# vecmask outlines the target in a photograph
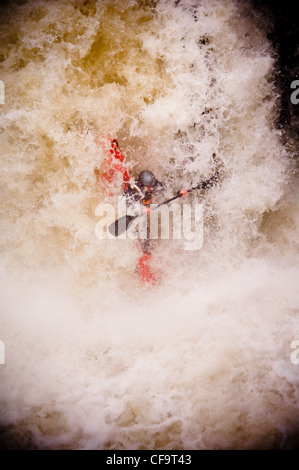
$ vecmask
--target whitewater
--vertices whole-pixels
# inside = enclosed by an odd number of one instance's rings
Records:
[[[45,1],[11,2],[1,10],[0,78],[5,87],[5,102],[0,105],[1,162],[0,340],[5,348],[5,361],[0,366],[0,439],[4,447],[34,449],[281,449],[293,447],[299,432],[299,365],[292,361],[292,341],[299,340],[298,183],[296,176],[296,150],[286,143],[286,135],[275,124],[279,114],[280,92],[275,86],[276,54],[267,36],[269,21],[248,3],[231,0],[139,1],[135,0]],[[156,240],[150,267],[162,281],[155,287],[143,286],[134,270],[140,253],[133,240],[100,239],[96,236],[97,206],[108,201],[116,207],[118,193],[109,198],[93,172],[105,159],[109,138],[117,138],[133,175],[146,168],[167,184],[167,191],[154,202],[160,202],[182,188],[189,188],[212,175],[216,161],[222,174],[217,185],[205,192],[193,191],[181,203],[203,204],[203,246],[197,251],[184,250],[184,240]]]

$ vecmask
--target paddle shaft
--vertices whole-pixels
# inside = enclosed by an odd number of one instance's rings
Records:
[[[216,171],[216,174],[208,180],[204,181],[200,183],[196,186],[189,189],[186,194],[194,190],[199,189],[205,189],[205,188],[210,186],[218,177],[218,173]],[[157,209],[163,205],[167,204],[178,198],[184,196],[179,192],[177,195],[159,204],[153,209],[151,210],[155,210]]]

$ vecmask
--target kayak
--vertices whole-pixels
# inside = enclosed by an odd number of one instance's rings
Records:
[[[142,254],[138,261],[136,268],[136,272],[137,272],[142,282],[145,283],[149,284],[152,286],[156,286],[158,283],[157,277],[155,276],[151,270],[149,265],[147,264],[149,263],[151,258],[151,254],[144,251],[142,251]]]
[[[98,167],[94,168],[94,173],[97,179],[97,183],[103,182],[106,194],[110,196],[114,195],[114,191],[119,184],[122,190],[126,190],[129,184],[130,178],[128,171],[128,168],[124,160],[124,157],[120,150],[119,145],[117,139],[113,139],[110,143],[110,148],[109,152],[105,157],[103,162],[100,168]]]
[[[117,139],[112,139],[110,142],[110,148],[105,157],[101,166],[94,169],[94,173],[96,177],[97,184],[101,184],[104,185],[106,196],[113,196],[115,192],[124,191],[128,188],[130,180],[129,170],[119,146]],[[151,254],[141,249],[141,254],[137,263],[136,272],[141,282],[149,286],[153,286],[157,285],[157,278],[152,272],[149,265],[151,258]]]

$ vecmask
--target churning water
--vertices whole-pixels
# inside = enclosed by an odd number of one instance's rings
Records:
[[[267,36],[268,19],[260,16],[248,3],[230,0],[166,1],[109,0],[97,1],[14,1],[1,10],[0,78],[5,85],[5,104],[0,105],[1,159],[1,312],[0,339],[5,347],[5,364],[0,365],[0,423],[5,446],[46,449],[224,449],[286,448],[292,446],[299,430],[299,366],[291,362],[291,343],[299,337],[298,246],[299,218],[295,184],[294,151],[282,143],[281,132],[275,127],[279,106],[279,91],[274,87],[275,54]],[[190,193],[184,201],[204,204],[204,244],[199,251],[184,250],[183,240],[156,240],[150,267],[162,280],[157,288],[145,288],[134,271],[140,253],[132,240],[99,240],[95,235],[97,205],[108,200],[102,186],[96,184],[94,169],[106,156],[105,138],[117,137],[134,176],[147,167],[169,186],[159,201],[212,175],[216,159],[222,174],[218,185],[208,191]]]

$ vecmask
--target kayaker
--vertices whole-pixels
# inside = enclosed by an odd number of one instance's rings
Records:
[[[166,184],[158,181],[152,172],[148,170],[144,170],[139,173],[138,180],[134,183],[129,185],[127,189],[124,192],[125,199],[127,204],[133,204],[138,202],[144,206],[144,209],[150,212],[150,205],[152,202],[152,195],[161,192],[166,186]],[[144,253],[150,254],[152,249],[152,245],[148,228],[147,229],[147,238],[139,238],[140,245]]]
[[[148,170],[144,170],[139,173],[137,181],[129,186],[124,192],[125,199],[127,204],[132,204],[139,203],[143,205],[145,211],[150,215],[150,205],[152,202],[152,196],[161,192],[166,188],[166,184],[157,180],[154,174]],[[139,238],[139,242],[142,252],[137,264],[137,270],[142,280],[156,285],[157,280],[147,264],[151,257],[151,253],[153,248],[153,244],[150,235],[150,231],[147,224],[147,232],[144,237],[140,236]],[[181,190],[180,192],[182,197],[187,194],[187,190]]]
[[[128,186],[124,193],[125,196],[128,202],[135,202],[140,201],[145,206],[149,206],[152,201],[152,194],[158,193],[162,191],[166,186],[166,184],[158,181],[152,172],[147,170],[140,171],[140,173],[136,182]]]

